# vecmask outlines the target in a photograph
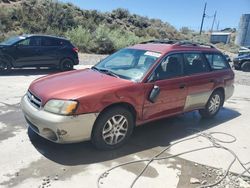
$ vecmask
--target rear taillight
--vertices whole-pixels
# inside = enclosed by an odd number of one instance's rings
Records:
[[[74,49],[73,47],[73,51],[77,53],[79,52],[79,49],[75,47]]]

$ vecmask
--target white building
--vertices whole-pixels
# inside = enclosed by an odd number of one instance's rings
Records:
[[[238,31],[235,43],[240,46],[250,46],[250,14],[243,14],[240,20],[239,28]]]
[[[230,42],[231,34],[232,33],[220,32],[213,32],[212,34],[211,32],[210,41],[210,42],[214,44],[217,43],[222,43],[226,44]]]

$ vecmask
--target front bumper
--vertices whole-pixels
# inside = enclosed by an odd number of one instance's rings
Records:
[[[26,120],[30,128],[38,134],[48,140],[58,143],[71,143],[83,141],[91,139],[91,134],[94,123],[99,113],[92,113],[80,115],[72,116],[67,116],[59,115],[47,112],[42,109],[38,109],[32,106],[28,99],[26,95],[21,99],[21,107],[24,114]]]

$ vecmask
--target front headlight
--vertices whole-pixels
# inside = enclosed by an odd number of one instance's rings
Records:
[[[45,104],[44,109],[46,111],[58,114],[65,115],[69,115],[71,114],[76,110],[78,102],[76,101],[63,100],[59,100],[53,99],[54,100],[50,100]]]

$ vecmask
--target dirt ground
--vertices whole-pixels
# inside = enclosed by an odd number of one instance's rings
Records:
[[[60,145],[52,143],[43,139],[27,128],[19,103],[21,98],[25,93],[30,83],[36,78],[56,72],[49,70],[39,70],[29,69],[27,70],[15,70],[9,76],[0,76],[0,187],[59,187],[79,187],[88,188],[97,187],[98,176],[110,168],[125,162],[150,158],[172,144],[195,135],[191,130],[198,129],[207,133],[212,132],[223,132],[234,135],[238,140],[234,143],[224,145],[236,153],[239,158],[245,163],[250,161],[250,130],[249,126],[250,116],[249,106],[250,102],[250,73],[245,73],[241,71],[235,71],[235,95],[225,103],[224,107],[215,119],[207,120],[202,120],[196,111],[146,124],[137,128],[128,143],[120,149],[112,151],[101,151],[94,149],[90,142],[85,142],[74,144]],[[217,181],[224,176],[232,156],[222,151],[216,150],[207,150],[153,162],[133,187],[144,187],[191,188],[208,185]],[[129,187],[134,179],[147,163],[143,162],[115,169],[104,176],[99,183],[99,187]],[[237,177],[238,174],[244,171],[238,163],[232,166],[231,171],[222,182],[214,187],[245,188],[250,187],[250,180],[249,176]],[[168,157],[180,152],[211,144],[205,138],[196,138],[177,147],[170,148],[163,156]],[[106,57],[106,55],[80,54],[80,64],[76,68],[81,69],[92,65]],[[246,164],[247,169],[250,164]]]

